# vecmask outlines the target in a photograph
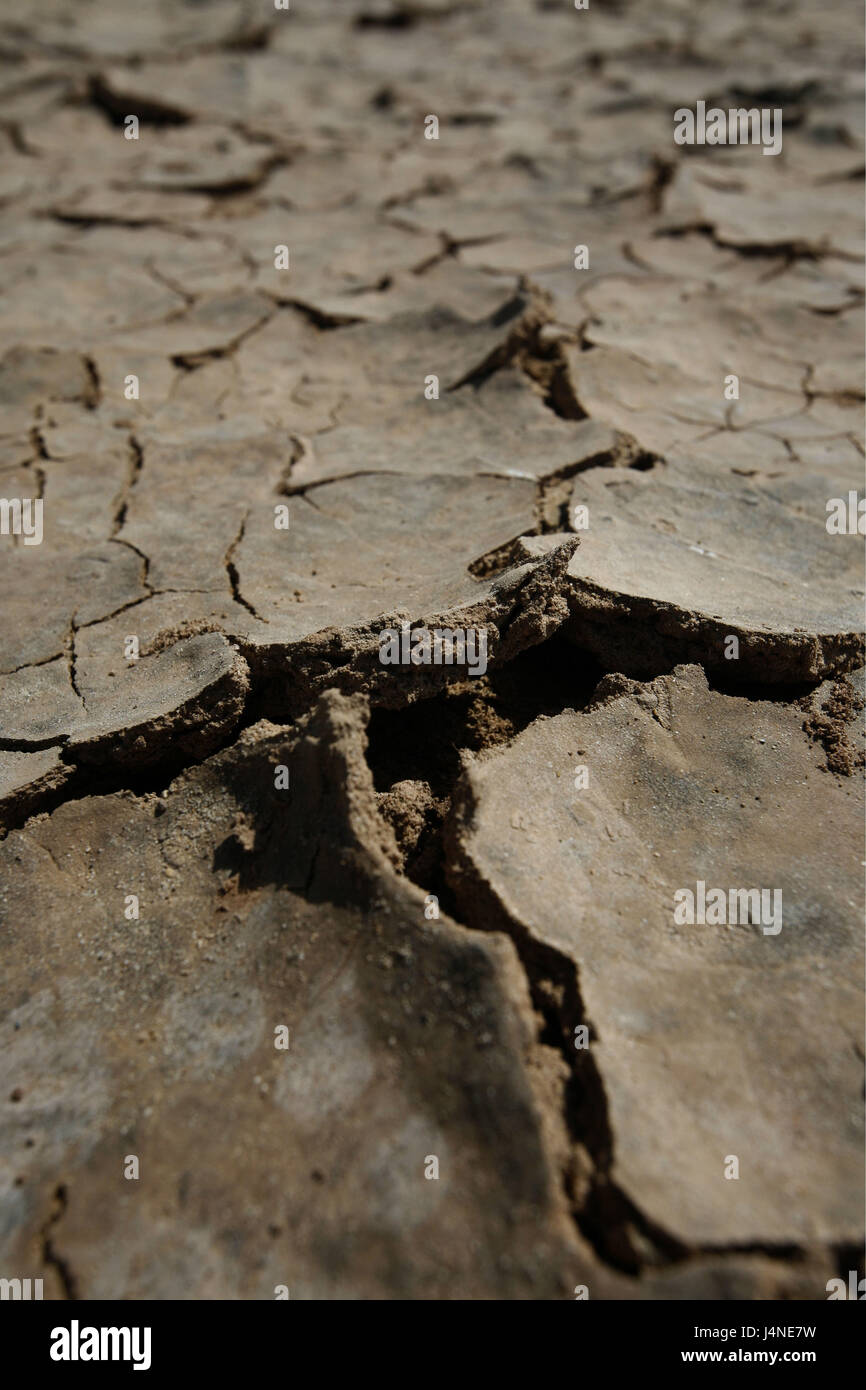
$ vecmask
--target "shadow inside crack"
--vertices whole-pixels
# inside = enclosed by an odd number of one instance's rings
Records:
[[[560,713],[564,708],[585,708],[604,672],[593,657],[556,636],[481,676],[448,687],[434,697],[399,709],[374,708],[369,723],[367,756],[382,814],[394,829],[406,876],[427,892],[435,893],[449,915],[455,908],[443,868],[442,827],[449,808],[452,790],[461,772],[464,752],[476,753],[509,742],[540,715]]]

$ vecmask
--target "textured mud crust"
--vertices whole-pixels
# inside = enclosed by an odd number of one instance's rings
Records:
[[[57,1300],[322,1300],[826,1300],[829,1280],[862,1272],[864,595],[862,32],[852,7],[591,0],[330,0],[281,8],[267,0],[0,1],[0,1279],[39,1278]],[[752,141],[677,140],[679,117],[699,107],[757,115]]]

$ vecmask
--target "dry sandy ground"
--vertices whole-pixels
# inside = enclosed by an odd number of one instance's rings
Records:
[[[0,1276],[43,1278],[50,1298],[826,1299],[827,1280],[856,1266],[862,1241],[863,538],[856,526],[863,481],[863,52],[859,6],[826,4],[474,0],[149,0],[1,0],[0,67],[0,829]],[[405,627],[472,633],[483,661],[382,663],[381,633]],[[765,110],[765,143],[677,144],[675,112]]]

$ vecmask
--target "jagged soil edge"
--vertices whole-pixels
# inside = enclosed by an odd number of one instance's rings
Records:
[[[757,631],[715,618],[696,615],[665,601],[618,593],[584,579],[570,578],[571,616],[565,627],[565,635],[597,656],[606,667],[646,681],[678,664],[700,664],[711,674],[720,674],[744,684],[751,682],[762,685],[793,685],[803,682],[813,683],[851,671],[863,664],[865,651],[863,632],[812,634],[794,629],[787,632]],[[725,659],[725,641],[730,636],[737,636],[740,655],[735,663]]]
[[[94,791],[151,788],[150,778],[168,780],[188,765],[208,755],[261,717],[283,724],[298,721],[327,689],[367,694],[376,705],[395,710],[432,697],[464,677],[459,667],[439,666],[386,667],[379,662],[379,632],[409,619],[404,612],[384,614],[363,627],[328,628],[296,643],[262,643],[226,635],[217,625],[205,624],[201,631],[219,632],[235,654],[231,671],[164,716],[75,745],[67,740],[20,742],[17,752],[56,751],[58,763],[31,782],[14,788],[0,806],[0,839],[33,815]],[[475,627],[487,631],[489,668],[500,667],[557,633],[600,659],[604,668],[648,680],[686,661],[703,665],[709,674],[733,676],[721,654],[730,628],[716,620],[703,621],[669,605],[609,593],[568,575],[568,564],[581,538],[563,534],[545,556],[516,566],[493,580],[484,598],[423,618],[424,627]],[[760,685],[811,683],[855,669],[864,660],[861,634],[845,634],[815,640],[804,634],[752,634],[734,629],[742,645],[735,677]],[[172,644],[153,644],[154,654]]]
[[[0,806],[0,837],[22,824],[30,816],[91,792],[151,787],[151,778],[164,781],[206,756],[260,718],[291,724],[302,718],[326,690],[368,694],[376,703],[396,709],[433,695],[466,675],[460,668],[445,666],[413,666],[396,671],[379,663],[380,630],[407,620],[407,614],[386,614],[362,628],[328,629],[295,643],[262,644],[228,636],[215,626],[209,629],[222,635],[235,654],[231,670],[169,713],[126,730],[113,731],[77,745],[65,741],[22,743],[15,752],[57,751],[58,763],[50,773],[41,773],[35,783],[17,787]],[[488,664],[500,665],[552,635],[569,615],[563,590],[565,570],[579,538],[567,537],[562,545],[540,560],[520,567],[494,582],[483,599],[422,619],[429,628],[477,627],[488,631]]]
[[[563,537],[563,543],[540,561],[525,564],[495,580],[485,598],[411,621],[405,612],[385,613],[363,627],[326,630],[289,647],[278,643],[270,647],[240,643],[264,702],[263,711],[267,718],[283,718],[306,709],[327,689],[366,694],[378,705],[396,709],[437,694],[446,686],[466,678],[463,671],[447,666],[425,665],[394,668],[383,666],[379,659],[381,629],[410,621],[412,627],[443,628],[476,628],[487,632],[488,667],[501,666],[523,651],[544,641],[562,626],[568,616],[566,569],[579,537]]]
[[[467,940],[478,940],[476,931],[447,913],[428,921],[425,912],[428,895],[405,875],[393,828],[381,813],[368,756],[369,700],[362,693],[349,696],[328,690],[305,721],[300,743],[311,737],[320,739],[320,753],[329,761],[328,781],[338,789],[347,842],[339,855],[354,882],[356,896],[374,902],[378,897],[405,903],[409,922],[416,921],[418,936],[448,934]],[[570,1203],[559,1176],[569,1152],[569,1138],[561,1104],[552,1110],[549,1097],[562,1089],[565,1071],[553,1050],[540,1040],[530,978],[509,933],[487,931],[498,986],[517,1032],[512,1041],[524,1061],[525,1074],[545,1166],[545,1187],[550,1209],[556,1219],[569,1223]],[[331,896],[332,874],[327,874],[327,890],[320,884],[320,892]]]

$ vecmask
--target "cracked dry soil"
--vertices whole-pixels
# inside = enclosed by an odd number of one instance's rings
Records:
[[[826,500],[863,490],[863,43],[855,7],[633,0],[577,12],[564,0],[335,0],[279,12],[263,0],[0,3],[0,492],[43,502],[44,539],[0,536],[0,909],[2,913],[0,1274],[39,1277],[53,1299],[273,1298],[495,1299],[718,1299],[824,1299],[827,1279],[862,1264],[863,543],[826,529]],[[784,149],[676,146],[672,111],[697,100],[783,110]],[[380,664],[379,632],[400,625],[484,628],[490,669]],[[677,924],[674,893],[698,882],[780,890],[784,926]]]

